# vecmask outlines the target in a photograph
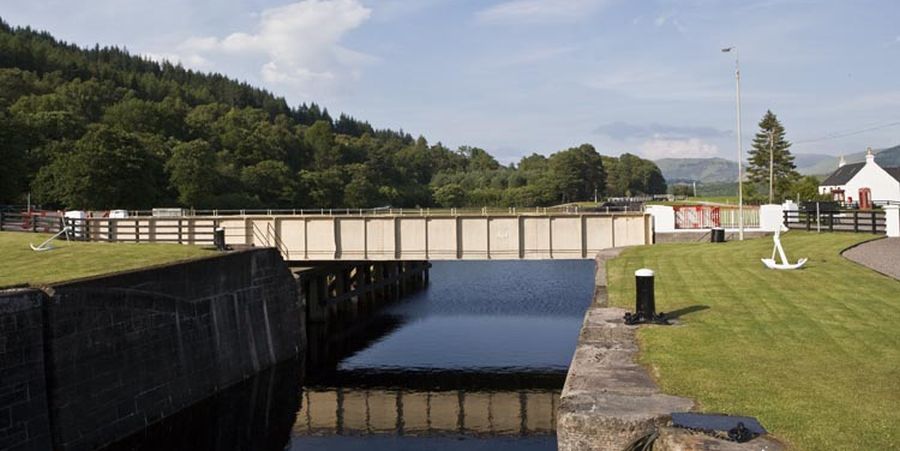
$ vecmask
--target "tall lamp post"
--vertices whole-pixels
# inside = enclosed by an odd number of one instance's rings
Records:
[[[733,51],[735,55],[736,98],[737,122],[737,147],[738,157],[737,161],[738,165],[738,201],[739,209],[738,213],[739,231],[739,240],[744,240],[744,220],[743,197],[743,190],[742,183],[743,179],[742,162],[743,157],[742,146],[741,109],[741,96],[740,83],[741,79],[740,75],[739,56],[738,51],[736,47],[722,48],[722,53],[729,53]]]

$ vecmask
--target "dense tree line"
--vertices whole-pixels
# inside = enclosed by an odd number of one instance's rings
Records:
[[[90,209],[139,208],[173,204],[199,208],[292,208],[402,206],[535,206],[590,199],[596,196],[666,192],[665,182],[655,164],[626,153],[620,159],[603,157],[589,144],[543,156],[535,154],[504,167],[486,151],[474,147],[448,148],[400,131],[376,130],[368,123],[343,114],[336,119],[315,103],[291,108],[283,98],[217,74],[198,73],[173,64],[146,60],[114,47],[84,49],[55,40],[51,35],[26,28],[12,28],[0,21],[0,162],[0,203],[20,202],[27,191],[39,202],[53,206]]]

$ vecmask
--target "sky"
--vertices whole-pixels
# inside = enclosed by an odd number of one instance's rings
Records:
[[[894,0],[286,0],[0,0],[0,16],[10,24],[46,30],[63,40],[85,46],[116,45],[150,58],[177,61],[189,68],[216,72],[269,89],[292,105],[316,101],[335,116],[341,111],[381,128],[400,129],[452,147],[470,145],[485,148],[506,164],[534,152],[545,154],[589,142],[607,156],[630,152],[650,158],[710,157],[737,158],[735,56],[740,56],[744,150],[748,148],[761,116],[770,108],[784,124],[794,153],[847,154],[900,144],[900,4]],[[721,53],[723,47],[736,47],[737,52]]]

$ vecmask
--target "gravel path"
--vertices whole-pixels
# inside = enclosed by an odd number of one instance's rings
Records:
[[[900,280],[900,238],[888,238],[865,243],[849,250],[844,253],[844,257],[882,273],[893,277]]]

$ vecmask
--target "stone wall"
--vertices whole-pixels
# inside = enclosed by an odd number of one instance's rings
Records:
[[[305,315],[293,276],[275,249],[255,249],[216,257],[61,284],[36,293],[28,318],[33,319],[37,338],[37,371],[46,376],[49,403],[43,402],[45,417],[49,413],[53,449],[68,450],[92,449],[114,442],[279,362],[295,357],[305,343]],[[29,419],[13,411],[12,418],[20,423]],[[50,449],[32,445],[21,449]],[[4,328],[3,341],[12,337]],[[12,305],[9,299],[3,299],[0,305]],[[12,315],[3,314],[4,326]],[[0,431],[4,421],[0,415]]]
[[[44,356],[43,324],[41,306],[45,295],[39,290],[24,289],[0,291],[0,450],[51,450],[50,429],[47,408],[46,383]]]

